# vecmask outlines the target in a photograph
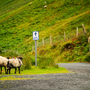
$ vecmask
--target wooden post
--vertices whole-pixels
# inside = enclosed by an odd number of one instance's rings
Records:
[[[34,46],[32,46],[32,51],[34,51]]]
[[[76,37],[78,37],[78,26],[76,29]]]
[[[84,35],[86,35],[86,31],[83,23],[82,26]]]
[[[90,37],[88,38],[89,48],[89,53],[90,51]]]
[[[65,32],[64,33],[64,42],[66,38]]]
[[[52,45],[52,38],[50,34],[50,45]]]
[[[44,47],[44,38],[42,38],[42,41]]]

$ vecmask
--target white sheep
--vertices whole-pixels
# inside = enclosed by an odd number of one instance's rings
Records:
[[[5,69],[5,73],[6,73],[6,69],[8,60],[9,58],[4,57],[0,56],[0,62],[1,72],[2,74],[2,67],[6,68]]]
[[[9,71],[9,75],[10,73],[11,68],[15,68],[15,75],[16,73],[17,68],[18,68],[20,74],[20,68],[22,64],[22,57],[19,57],[15,59],[9,59],[7,63],[7,75],[8,73],[8,69]]]
[[[45,5],[44,8],[47,8],[47,5]]]
[[[32,2],[29,3],[32,4]]]

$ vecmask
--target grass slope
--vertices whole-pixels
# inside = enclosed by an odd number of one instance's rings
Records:
[[[5,56],[14,56],[30,54],[33,55],[32,48],[33,44],[34,46],[34,42],[32,39],[32,32],[35,31],[39,31],[39,38],[40,36],[39,43],[43,42],[42,41],[43,36],[45,39],[49,38],[50,34],[54,37],[61,35],[63,35],[64,31],[66,32],[68,36],[67,38],[70,38],[70,40],[66,42],[62,43],[61,42],[63,39],[58,37],[54,44],[56,44],[53,46],[47,45],[44,47],[40,47],[38,50],[38,55],[43,56],[47,56],[52,57],[57,61],[61,62],[62,61],[78,61],[82,60],[83,62],[82,58],[86,58],[86,54],[88,57],[88,42],[85,41],[85,43],[87,43],[84,47],[83,43],[80,47],[80,44],[77,45],[78,37],[77,39],[73,38],[71,39],[70,37],[72,37],[72,31],[76,30],[76,27],[79,27],[79,31],[83,30],[81,24],[84,23],[85,25],[85,29],[86,29],[88,34],[86,38],[85,36],[86,40],[90,35],[90,0],[68,0],[46,0],[46,2],[47,8],[44,8],[45,2],[44,0],[6,0],[8,1],[3,0],[1,1],[0,2],[0,53]],[[62,49],[63,46],[68,43],[73,43],[73,39],[74,39],[74,43],[75,47],[72,51],[68,50],[64,52],[60,53]],[[76,55],[78,49],[80,52],[80,48],[83,47],[84,49],[82,50],[83,54],[81,53],[78,54],[80,55]],[[72,56],[70,59],[69,55]],[[85,40],[83,39],[82,39],[83,41]],[[53,48],[55,49],[50,49]],[[65,59],[67,58],[68,60]],[[75,50],[75,54],[74,52]],[[74,57],[75,55],[75,59]],[[77,58],[78,56],[78,60]]]

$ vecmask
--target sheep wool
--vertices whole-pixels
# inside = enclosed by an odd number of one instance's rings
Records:
[[[7,66],[7,63],[8,59],[4,57],[0,56],[0,66],[5,67]]]
[[[17,59],[9,59],[9,66],[12,67],[20,67],[22,65],[22,61],[20,59],[16,58]]]

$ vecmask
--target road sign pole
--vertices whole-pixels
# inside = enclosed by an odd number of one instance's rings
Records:
[[[35,65],[37,68],[37,40],[35,40]]]
[[[39,32],[38,31],[34,31],[33,34],[33,40],[35,40],[35,65],[37,68],[37,40],[39,40]]]

